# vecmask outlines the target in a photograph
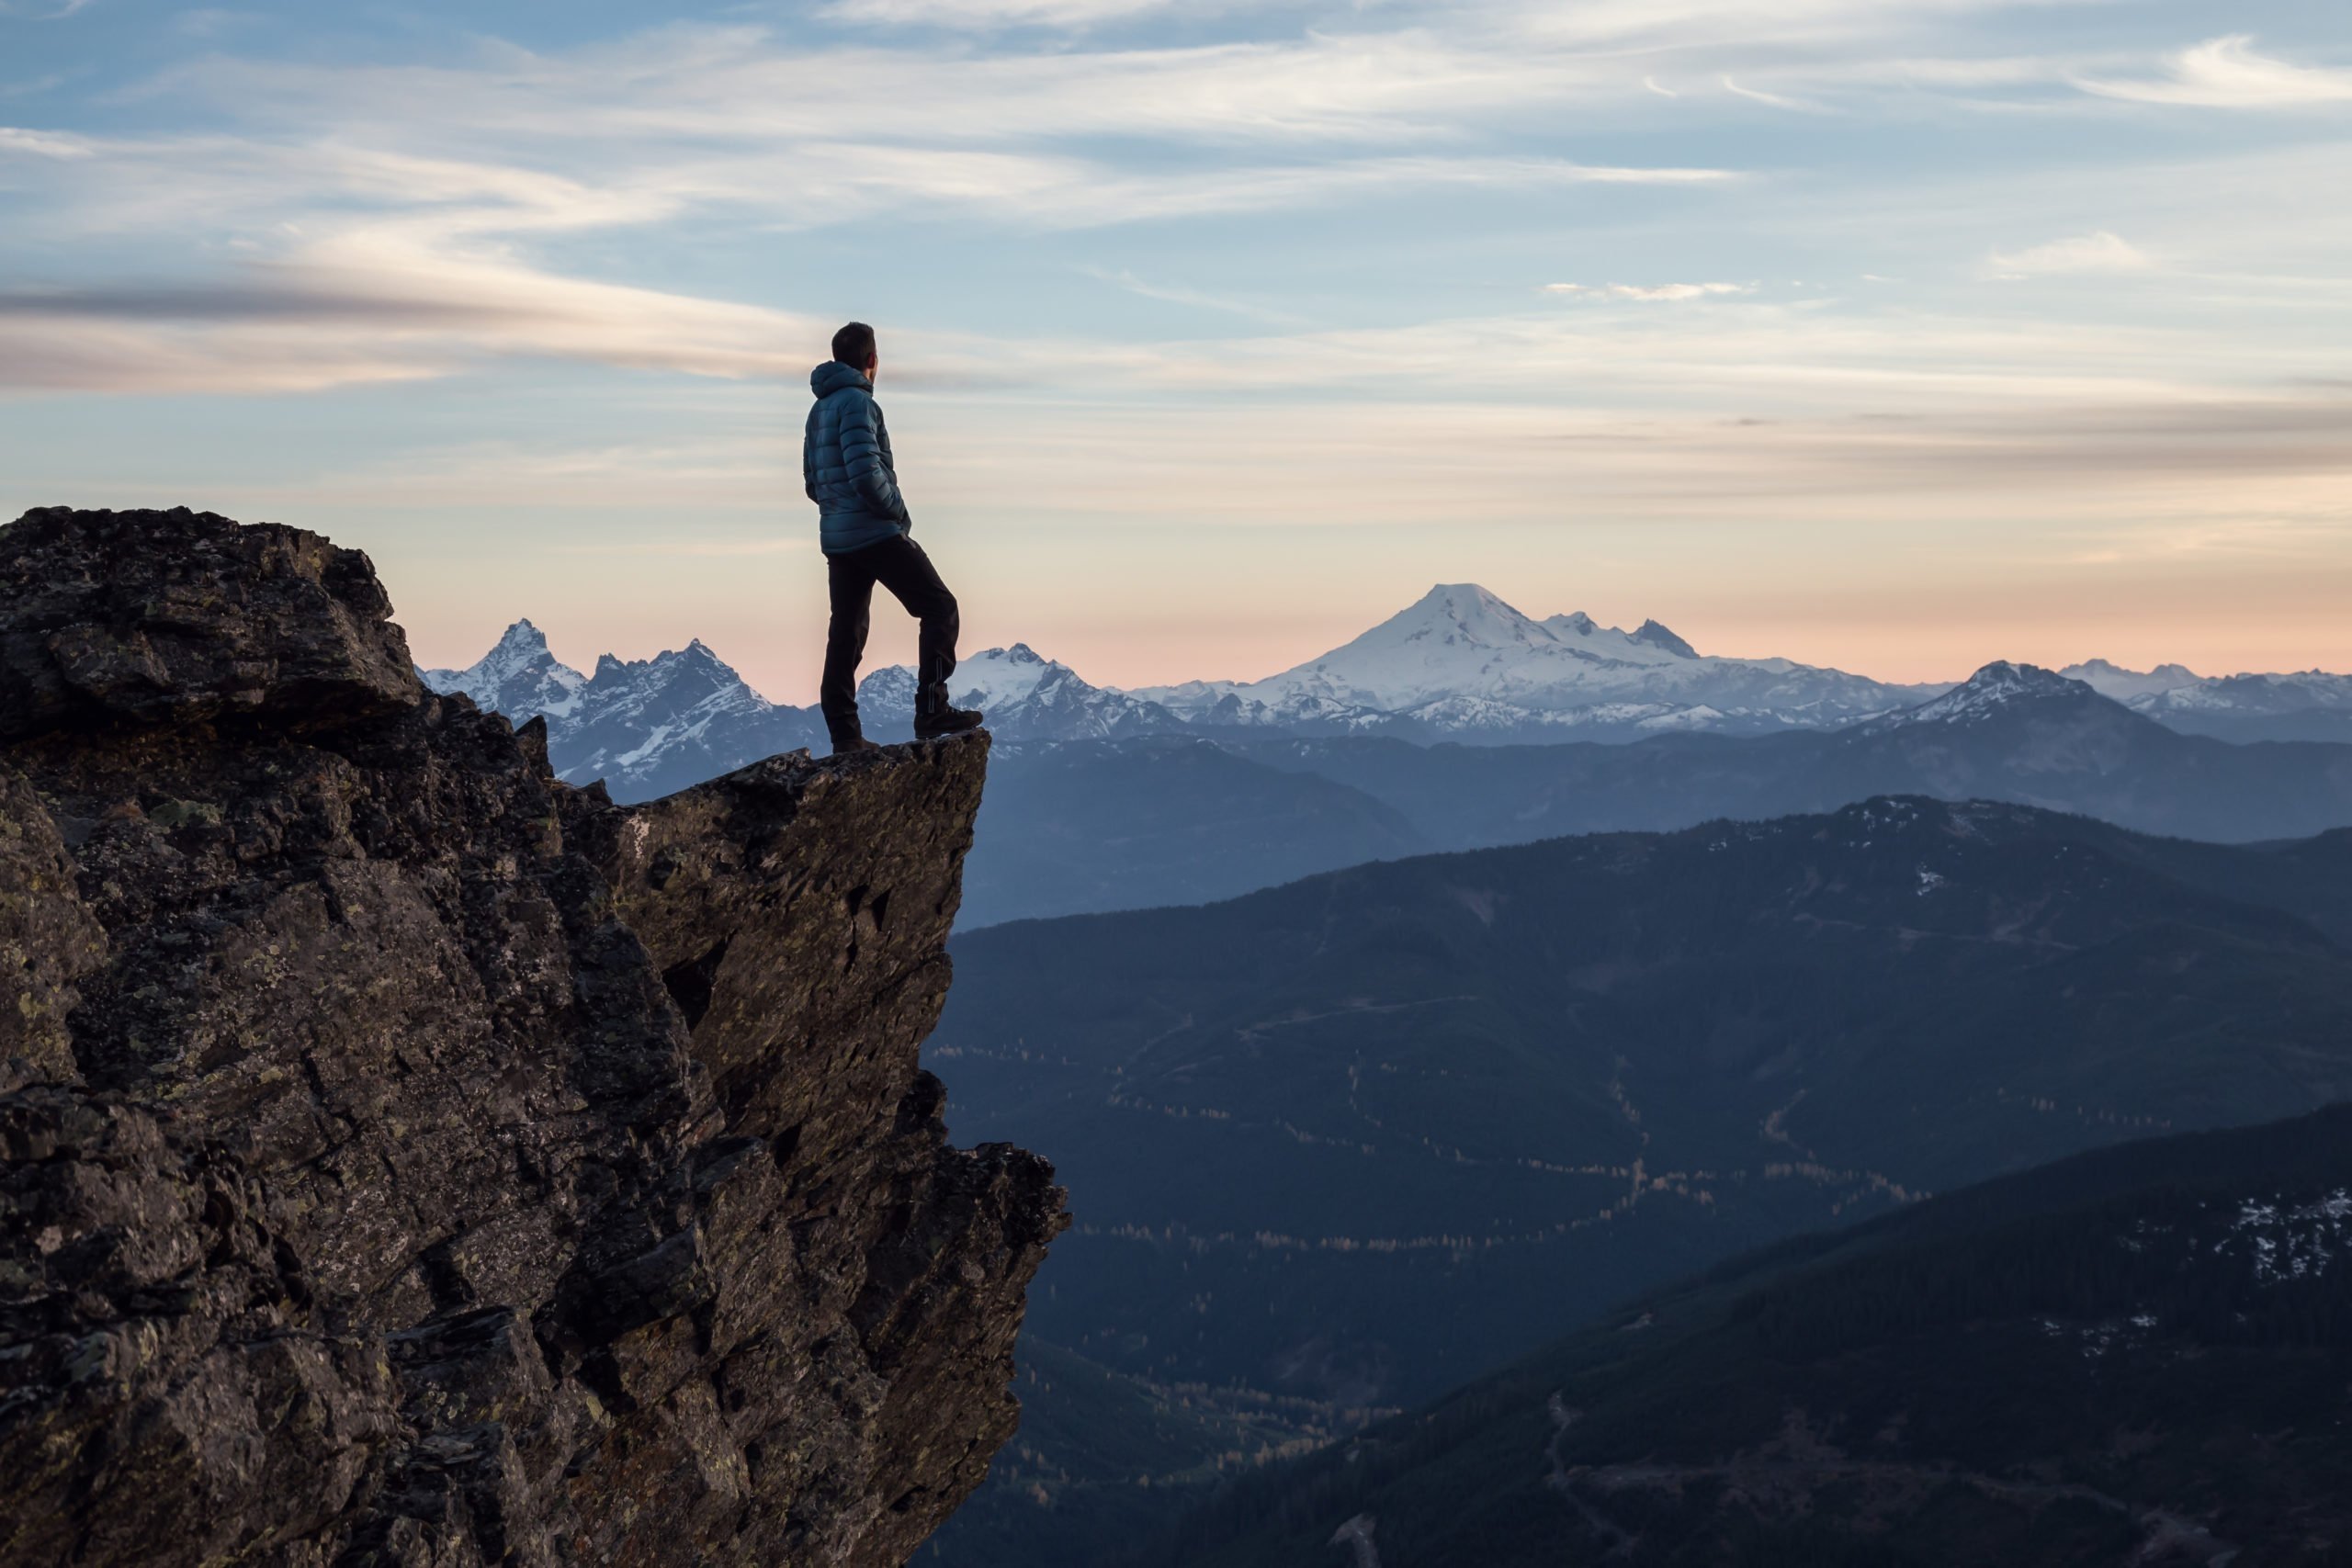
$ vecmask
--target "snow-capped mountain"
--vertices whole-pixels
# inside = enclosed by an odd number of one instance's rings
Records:
[[[461,692],[471,697],[479,707],[506,715],[519,724],[537,715],[547,715],[551,728],[576,711],[588,677],[555,660],[540,630],[528,618],[516,621],[478,662],[463,670],[437,669],[419,672],[430,688],[442,693]]]
[[[1477,584],[1435,586],[1419,601],[1339,649],[1276,675],[1253,682],[1198,682],[1136,692],[1197,726],[1422,732],[1433,735],[1506,739],[1599,738],[1693,728],[1738,732],[1833,726],[1912,705],[1931,689],[1898,686],[1782,660],[1708,657],[1654,619],[1629,633],[1577,612],[1535,621]]]
[[[548,720],[550,761],[560,777],[578,784],[602,778],[617,800],[650,799],[784,750],[827,746],[823,727],[815,711],[770,703],[697,638],[683,650],[666,651],[648,660],[627,662],[606,653],[585,676],[555,660],[539,630],[526,619],[512,626],[489,654],[469,669],[422,671],[425,682],[438,692],[460,692],[520,724],[541,715]]]
[[[2079,705],[2104,701],[2090,684],[2035,665],[1998,661],[1983,666],[1967,682],[1919,705],[1879,717],[1863,728],[1869,732],[1923,727],[1982,725],[2029,705]]]
[[[1001,738],[1041,741],[1110,739],[1186,733],[1225,738],[1379,735],[1420,741],[1623,741],[1678,732],[1747,735],[1800,730],[1949,729],[2029,708],[2063,728],[2062,705],[2089,704],[2109,715],[2079,714],[2111,750],[2120,706],[2171,729],[2232,739],[2352,739],[2352,678],[2321,672],[2203,678],[2176,663],[2143,673],[2095,659],[2060,672],[2001,661],[1956,688],[1900,686],[1784,660],[1708,657],[1654,619],[1627,633],[1576,613],[1536,621],[1476,585],[1437,586],[1411,607],[1319,658],[1260,682],[1200,682],[1128,691],[1091,683],[1023,642],[970,655],[949,683],[955,702],[979,708]],[[471,667],[421,672],[437,691],[459,691],[519,722],[544,714],[559,774],[577,784],[602,777],[621,799],[649,798],[786,750],[829,745],[817,711],[768,702],[701,642],[639,662],[606,657],[587,675],[557,661],[536,626],[523,620]],[[913,671],[896,665],[872,671],[858,690],[866,732],[880,740],[902,739],[911,728]]]
[[[2232,739],[2352,739],[2352,676],[2312,671],[2282,673],[2244,673],[2222,677],[2199,677],[2180,664],[2167,664],[2145,673],[2118,668],[2103,660],[2092,660],[2064,671],[2132,708],[2174,728]]]
[[[1011,739],[1095,739],[1182,731],[1186,724],[1161,704],[1085,682],[1066,664],[1042,657],[1023,642],[1011,647],[987,649],[962,661],[948,683],[952,702],[983,711],[992,732]],[[869,736],[887,739],[910,728],[915,696],[914,671],[904,665],[877,670],[859,684],[858,695],[862,721]]]

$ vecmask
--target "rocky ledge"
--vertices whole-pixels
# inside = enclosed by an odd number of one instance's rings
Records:
[[[1024,1288],[1064,1218],[1047,1165],[1010,1146],[947,1147],[939,1085],[916,1061],[949,985],[944,948],[986,767],[985,736],[820,763],[797,752],[637,808],[552,780],[543,733],[423,690],[368,561],[311,533],[199,513],[45,510],[0,529],[0,1564],[885,1564],[900,1562],[978,1481],[1017,1415],[1007,1389]]]

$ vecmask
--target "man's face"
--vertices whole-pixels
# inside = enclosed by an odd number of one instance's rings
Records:
[[[870,356],[865,368],[865,373],[871,382],[878,379],[878,370],[879,361],[878,351]]]

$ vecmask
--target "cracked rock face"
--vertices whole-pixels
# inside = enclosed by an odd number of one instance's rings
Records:
[[[916,1062],[949,983],[944,947],[985,770],[986,737],[895,748],[835,765],[796,753],[637,808],[551,780],[543,733],[423,692],[367,558],[303,531],[194,513],[41,511],[0,530],[0,1564],[897,1564],[979,1480],[1016,1417],[1007,1387],[1024,1287],[1064,1220],[1048,1166],[1010,1146],[947,1147],[938,1084]]]

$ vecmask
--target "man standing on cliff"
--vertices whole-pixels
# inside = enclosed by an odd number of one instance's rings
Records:
[[[875,332],[864,322],[850,322],[833,335],[832,359],[817,367],[810,377],[815,403],[808,419],[804,446],[804,486],[820,513],[820,542],[830,574],[831,623],[819,695],[835,755],[875,747],[864,738],[855,699],[856,674],[867,637],[873,588],[878,581],[920,622],[914,733],[923,739],[971,730],[981,723],[981,713],[950,706],[946,683],[956,664],[958,605],[923,551],[910,537],[911,519],[899,488],[884,417],[872,394],[879,358]]]

